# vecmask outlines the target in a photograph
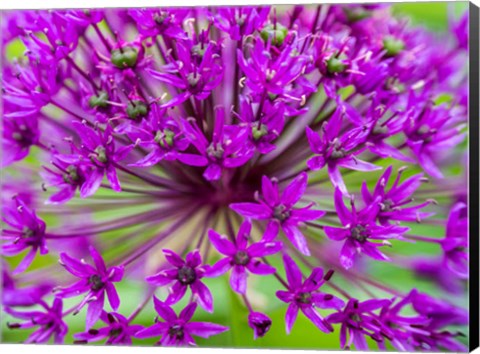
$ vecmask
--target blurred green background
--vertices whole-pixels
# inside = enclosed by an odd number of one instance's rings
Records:
[[[229,290],[228,277],[204,281],[210,288],[214,297],[215,314],[209,314],[199,308],[194,320],[219,323],[230,327],[231,331],[205,340],[197,338],[198,346],[224,346],[245,347],[339,349],[338,326],[334,334],[327,335],[318,330],[310,321],[300,314],[291,334],[286,336],[284,326],[284,319],[286,306],[275,299],[275,291],[278,287],[277,281],[272,277],[251,277],[248,282],[253,284],[254,291],[248,296],[271,317],[273,324],[267,336],[254,341],[252,330],[248,327],[245,308],[239,297]],[[468,8],[468,2],[444,3],[432,2],[430,3],[398,3],[393,5],[394,13],[401,16],[408,16],[414,24],[424,26],[439,33],[448,29],[448,13],[460,14]],[[400,269],[390,264],[383,263],[372,270],[379,280],[391,285],[394,278],[395,288],[407,292],[413,284],[423,291],[435,294],[437,288],[429,282],[415,279],[409,271]],[[143,299],[145,290],[142,284],[124,281],[117,286],[122,303],[119,313],[129,314]],[[16,321],[6,316],[2,316],[2,342],[19,343],[26,339],[30,331],[26,330],[10,330],[6,328],[6,321]],[[411,247],[415,247],[415,252],[419,254],[436,254],[438,249],[427,246],[395,243],[395,253],[407,255],[411,252]],[[70,330],[65,343],[72,343],[72,334],[84,331],[84,310],[77,317],[69,316],[68,323]],[[419,225],[409,225],[413,227],[412,234],[436,237],[443,237],[444,231],[442,227]],[[151,302],[134,322],[147,326],[151,325],[156,314]],[[358,294],[361,298],[363,294],[348,283],[337,277],[336,281],[353,295]],[[22,47],[17,45],[9,49],[9,57],[15,57],[21,53]],[[56,258],[47,256],[44,261],[35,261],[34,266],[41,266],[43,262],[55,262]],[[157,340],[153,339],[134,342],[140,345],[151,345]],[[73,306],[78,300],[77,299],[65,301],[65,309]],[[371,173],[368,178],[373,183],[380,173]],[[360,182],[346,178],[347,185],[356,184]],[[420,172],[413,167],[405,176]],[[393,162],[389,160],[385,160],[380,163],[386,166]],[[176,308],[181,309],[186,304],[183,300]],[[458,165],[452,175],[461,172]],[[374,343],[370,342],[372,350],[377,347]],[[408,285],[408,289],[402,289],[402,284]],[[14,258],[12,265],[19,260]],[[157,293],[160,297],[165,294]]]

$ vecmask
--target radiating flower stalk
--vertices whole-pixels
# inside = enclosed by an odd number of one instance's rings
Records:
[[[219,295],[211,288],[212,278],[222,279],[243,310],[243,323],[255,340],[268,335],[272,326],[285,327],[286,333],[294,332],[298,317],[304,317],[322,332],[339,339],[339,348],[460,351],[466,350],[463,331],[468,321],[466,286],[468,279],[467,189],[466,176],[467,70],[467,15],[450,23],[450,31],[439,36],[392,15],[388,5],[318,5],[302,6],[25,11],[3,12],[2,222],[3,286],[2,300],[10,330],[28,329],[28,343],[63,342],[68,332],[77,343],[138,344],[150,337],[160,345],[195,345],[196,340],[234,330],[228,321],[215,323]],[[127,287],[143,289],[136,308],[124,308]],[[68,328],[78,313],[86,314],[85,330],[73,332]],[[257,285],[269,280],[268,305],[259,301]],[[270,312],[283,307],[285,322],[272,321]],[[392,269],[409,276],[381,277],[380,269]],[[138,322],[138,315],[149,311],[150,325]],[[24,54],[12,59],[12,48],[24,46]],[[213,321],[199,321],[197,312],[202,312]]]

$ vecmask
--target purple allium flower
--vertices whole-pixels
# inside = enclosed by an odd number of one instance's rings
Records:
[[[289,334],[295,322],[299,310],[301,310],[306,317],[322,331],[326,333],[332,332],[333,328],[315,309],[315,307],[323,309],[339,309],[345,304],[342,300],[332,295],[319,292],[318,289],[332,276],[333,272],[329,272],[324,276],[323,268],[314,268],[310,276],[304,281],[303,280],[301,271],[290,256],[284,253],[283,258],[289,287],[286,292],[282,290],[276,292],[276,296],[282,301],[289,304],[285,317],[287,334]]]
[[[14,256],[28,249],[27,255],[21,261],[14,271],[15,274],[25,271],[31,264],[34,259],[37,252],[43,255],[48,253],[45,234],[46,226],[45,222],[36,215],[35,211],[28,207],[20,198],[16,197],[11,205],[4,205],[2,212],[2,220],[8,227],[1,230],[2,239],[6,241],[2,244],[1,253],[6,256]]]
[[[159,343],[164,346],[181,346],[196,345],[192,336],[197,336],[205,338],[225,332],[228,328],[217,324],[205,322],[190,322],[195,312],[197,305],[196,303],[190,303],[182,310],[178,317],[171,307],[154,297],[153,299],[155,309],[158,314],[165,322],[156,322],[155,324],[136,333],[134,337],[141,338],[145,338],[157,336],[161,336]]]
[[[107,326],[96,329],[91,329],[86,332],[74,334],[74,338],[76,339],[75,343],[80,344],[85,343],[96,342],[102,340],[107,339],[106,344],[119,345],[132,345],[132,337],[134,337],[136,333],[143,329],[144,327],[140,325],[130,324],[129,320],[119,313],[113,312],[108,313],[103,311],[99,319],[107,325]]]
[[[319,329],[331,336],[337,322],[342,348],[366,349],[369,342],[382,350],[423,351],[465,351],[463,335],[468,324],[467,297],[469,270],[467,149],[468,113],[468,13],[452,16],[444,32],[433,32],[402,17],[387,4],[319,5],[126,9],[24,10],[2,11],[1,31],[2,95],[2,208],[1,253],[7,257],[2,275],[2,304],[9,312],[30,305],[23,326],[34,341],[50,341],[50,337],[63,337],[69,325],[67,343],[139,344],[148,336],[165,345],[194,345],[193,336],[207,337],[227,330],[228,315],[240,316],[231,330],[236,345],[247,346],[248,336],[237,335],[251,329],[255,338],[269,335],[275,309],[284,302],[286,328],[289,333],[300,310]],[[153,303],[163,320],[144,330],[136,321],[148,315],[150,299],[158,293]],[[191,321],[197,305],[214,314],[218,325]],[[218,336],[209,343],[227,346],[228,336]],[[5,327],[1,339],[16,340]],[[60,309],[62,298],[69,298],[69,309]],[[57,256],[68,272],[58,272]],[[173,306],[186,306],[178,317]]]
[[[178,254],[172,251],[164,249],[163,252],[167,261],[173,266],[172,268],[164,269],[158,273],[146,278],[147,281],[157,286],[165,286],[174,283],[169,289],[170,293],[165,303],[171,305],[180,301],[186,293],[187,288],[191,289],[192,293],[201,306],[207,311],[213,312],[213,299],[210,290],[201,280],[209,269],[204,265],[202,265],[202,259],[198,249],[187,254],[184,261]]]
[[[68,328],[63,319],[63,304],[61,299],[55,298],[51,307],[47,305],[44,301],[39,301],[38,304],[42,307],[43,311],[38,310],[26,311],[19,311],[6,307],[4,308],[5,312],[14,317],[21,319],[26,321],[19,323],[7,323],[7,326],[12,329],[26,329],[38,327],[35,331],[31,333],[25,343],[47,343],[52,337],[55,344],[62,344],[67,333]]]
[[[254,243],[248,246],[252,226],[250,221],[244,221],[240,227],[234,244],[228,240],[227,236],[219,234],[213,230],[209,230],[209,237],[214,247],[222,254],[228,256],[219,261],[207,271],[207,276],[212,277],[220,276],[232,268],[230,283],[233,290],[240,293],[245,293],[247,286],[247,271],[259,275],[269,275],[275,273],[275,268],[260,261],[259,258],[274,254],[280,251],[283,246],[281,242],[273,242],[278,232],[278,227],[273,227],[269,228],[264,236],[262,241]]]
[[[120,299],[113,283],[122,281],[125,269],[121,266],[107,268],[101,255],[93,246],[89,246],[89,250],[94,263],[94,267],[82,260],[78,260],[71,257],[65,253],[60,253],[60,264],[69,272],[76,277],[82,279],[72,285],[55,289],[57,296],[63,298],[73,297],[83,293],[88,293],[77,307],[77,312],[88,303],[86,323],[87,330],[91,328],[100,317],[104,307],[105,293],[112,308],[115,312],[120,304]]]
[[[248,318],[248,323],[250,327],[254,330],[254,339],[256,339],[260,337],[263,337],[269,330],[271,326],[272,322],[270,318],[264,314],[259,312],[250,312]]]
[[[383,225],[388,225],[390,221],[397,221],[418,222],[434,214],[432,213],[418,211],[431,203],[431,201],[427,201],[418,205],[409,207],[406,205],[412,202],[411,197],[421,184],[427,181],[421,173],[410,177],[400,183],[401,176],[405,168],[400,168],[393,184],[387,192],[386,188],[392,172],[393,167],[389,166],[379,179],[372,193],[370,193],[365,182],[362,185],[362,196],[365,204],[379,203],[380,209],[377,214],[379,222]]]
[[[85,172],[85,181],[80,188],[80,196],[83,198],[93,195],[99,188],[104,176],[106,176],[113,190],[117,192],[121,192],[121,188],[117,173],[117,163],[125,158],[132,148],[132,146],[125,146],[115,149],[115,141],[112,135],[112,129],[108,125],[104,131],[88,127],[85,123],[72,122],[80,137],[82,142],[79,148],[72,145],[75,154],[58,157],[65,162],[73,164],[85,164],[88,168]]]
[[[326,166],[333,185],[341,190],[343,194],[348,194],[345,184],[338,168],[341,167],[358,171],[372,171],[382,168],[356,158],[356,155],[360,154],[364,149],[358,149],[359,144],[363,142],[365,131],[361,128],[355,128],[341,135],[342,121],[343,113],[338,108],[328,122],[321,127],[320,135],[309,127],[305,128],[309,144],[312,150],[316,155],[307,161],[308,167],[313,170],[319,170]]]
[[[185,122],[185,132],[188,139],[201,155],[179,153],[177,158],[182,162],[188,165],[195,166],[207,166],[203,174],[204,178],[209,181],[215,181],[220,179],[224,168],[235,168],[243,165],[253,156],[254,150],[251,146],[245,144],[248,137],[248,130],[242,127],[225,125],[225,110],[221,107],[215,108],[215,124],[211,142],[208,141],[201,129],[196,122]]]
[[[377,310],[389,304],[392,301],[384,299],[383,300],[373,299],[360,302],[356,299],[352,299],[349,300],[344,309],[336,313],[327,316],[326,321],[333,324],[339,323],[341,324],[340,335],[340,346],[343,348],[350,348],[352,344],[354,345],[356,350],[360,350],[365,351],[369,349],[365,336],[370,336],[375,335],[380,328],[381,325],[373,311]]]
[[[230,208],[245,217],[262,220],[269,220],[266,233],[270,235],[274,233],[273,231],[280,225],[286,236],[299,251],[306,255],[310,255],[306,239],[299,228],[300,224],[306,221],[315,220],[323,216],[325,212],[317,210],[311,210],[313,203],[301,208],[294,208],[295,204],[301,199],[307,187],[308,177],[306,173],[302,173],[286,187],[280,196],[277,182],[271,180],[265,176],[262,177],[262,198],[257,198],[258,203],[235,203],[230,205]]]
[[[389,239],[403,239],[401,235],[409,230],[409,228],[395,225],[377,225],[375,221],[380,210],[380,197],[378,197],[371,203],[366,205],[364,209],[357,211],[353,198],[351,198],[351,212],[344,204],[342,192],[337,188],[335,191],[335,207],[339,218],[343,226],[342,228],[337,227],[325,226],[324,231],[329,238],[336,241],[344,241],[342,249],[340,253],[340,260],[343,267],[347,269],[352,267],[357,254],[364,254],[376,260],[385,261],[390,259],[378,250],[379,247],[387,245],[390,246]],[[371,242],[376,240],[382,241],[381,243]]]

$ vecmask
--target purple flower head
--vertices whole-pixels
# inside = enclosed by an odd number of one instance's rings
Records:
[[[167,261],[174,267],[165,269],[154,275],[146,278],[147,281],[157,286],[165,286],[173,282],[169,290],[170,293],[166,300],[166,304],[171,305],[180,301],[186,293],[187,288],[190,288],[200,305],[207,311],[213,312],[213,299],[210,291],[206,285],[201,281],[208,269],[202,263],[202,259],[198,249],[187,254],[185,261],[173,251],[164,249],[163,252]]]
[[[234,291],[245,294],[247,286],[247,271],[254,274],[261,275],[267,275],[275,273],[275,268],[260,261],[259,258],[274,254],[280,251],[283,246],[281,242],[275,242],[271,241],[277,236],[278,228],[270,228],[264,236],[265,241],[248,244],[252,225],[250,221],[244,221],[240,227],[235,242],[229,241],[227,236],[219,234],[213,230],[209,230],[209,237],[214,247],[222,254],[228,256],[219,261],[207,271],[207,276],[212,277],[217,277],[232,269],[230,280],[230,285]]]
[[[244,165],[253,155],[255,151],[252,145],[246,144],[248,137],[248,131],[246,128],[232,125],[225,125],[225,112],[222,106],[215,109],[216,120],[211,141],[210,143],[196,123],[189,121],[185,122],[185,133],[190,142],[198,151],[202,155],[197,155],[186,153],[182,153],[178,154],[178,159],[185,164],[193,166],[208,166],[203,174],[204,178],[209,181],[215,181],[220,179],[224,168],[232,169]]]
[[[271,7],[259,7],[261,8],[245,7],[233,7],[229,8],[225,7],[216,9],[215,14],[212,15],[215,26],[224,32],[229,34],[230,38],[233,40],[241,40],[243,36],[247,36],[253,33],[254,31],[259,29],[266,21]]]
[[[250,312],[248,318],[248,324],[254,331],[254,339],[256,339],[260,337],[263,337],[269,330],[271,326],[272,322],[270,318],[264,314],[259,312]]]
[[[167,65],[160,68],[160,72],[151,69],[147,70],[153,78],[171,87],[183,90],[178,94],[161,107],[167,108],[179,105],[193,96],[196,100],[203,100],[210,96],[212,90],[218,86],[222,80],[223,70],[221,58],[217,52],[217,44],[213,43],[200,43],[198,48],[186,41],[177,43],[178,55],[182,60]],[[198,65],[195,60],[198,56],[201,60]],[[197,54],[192,56],[192,52]]]
[[[383,299],[373,299],[360,302],[356,299],[351,298],[348,302],[343,310],[330,315],[325,319],[330,323],[341,323],[340,336],[340,346],[345,349],[350,348],[353,343],[356,350],[366,351],[369,350],[365,336],[372,336],[378,340],[381,340],[377,334],[381,329],[381,324],[378,319],[378,316],[372,312],[390,304],[391,300]]]
[[[267,113],[263,115],[257,120],[257,118],[254,114],[251,102],[243,100],[238,118],[247,125],[250,130],[249,138],[250,143],[254,145],[257,151],[263,154],[267,154],[275,150],[276,146],[272,144],[272,141],[278,138],[283,129],[285,121],[285,107],[281,105],[274,106],[268,103],[268,100],[264,105],[264,109]]]
[[[300,269],[290,256],[284,253],[283,258],[289,288],[285,291],[277,291],[276,296],[282,301],[289,304],[285,318],[287,335],[289,334],[295,322],[299,310],[301,310],[306,317],[322,331],[326,333],[332,332],[333,328],[315,309],[315,307],[322,309],[340,309],[345,304],[342,300],[332,295],[319,292],[319,288],[332,276],[333,272],[331,271],[324,275],[323,268],[314,268],[310,276],[303,282],[302,274]]]
[[[139,128],[132,131],[130,134],[131,140],[136,141],[136,145],[146,148],[150,151],[145,157],[130,166],[149,167],[158,163],[163,160],[172,161],[177,159],[178,153],[187,149],[190,144],[183,131],[180,124],[175,120],[164,115],[165,111],[156,105],[152,105],[152,113],[147,120],[144,120]]]
[[[118,266],[107,268],[99,252],[93,246],[89,246],[89,250],[94,263],[94,267],[82,260],[77,260],[69,256],[65,253],[60,253],[60,264],[69,272],[76,277],[82,279],[72,285],[65,287],[59,287],[55,289],[57,297],[66,298],[77,296],[83,293],[88,293],[77,307],[76,312],[80,311],[88,303],[86,322],[87,330],[91,328],[100,317],[104,308],[105,292],[111,307],[115,312],[121,303],[113,283],[122,281],[124,270],[123,266]]]
[[[62,16],[68,21],[73,21],[76,25],[82,29],[87,27],[92,24],[96,24],[100,22],[104,19],[104,15],[102,11],[89,9],[85,9],[81,10],[69,10],[64,13],[59,14]]]
[[[143,326],[131,324],[129,320],[119,313],[113,312],[108,313],[103,311],[99,319],[107,325],[98,329],[91,329],[82,333],[78,333],[74,335],[75,343],[80,344],[95,342],[107,339],[106,344],[119,345],[132,345],[132,338],[136,333],[144,328]]]
[[[39,327],[31,333],[25,343],[47,343],[52,337],[55,344],[62,344],[65,336],[68,330],[67,326],[63,320],[63,304],[61,299],[55,298],[51,307],[47,305],[44,301],[39,301],[38,304],[42,307],[43,311],[38,310],[26,311],[20,311],[14,310],[8,307],[4,308],[5,312],[14,317],[24,320],[22,323],[7,323],[7,326],[11,329],[29,329]]]
[[[367,205],[374,203],[379,203],[380,209],[377,214],[379,222],[383,225],[388,225],[390,221],[396,221],[419,222],[423,219],[433,215],[433,213],[419,211],[423,208],[429,205],[433,201],[427,201],[415,206],[406,206],[413,201],[412,196],[422,183],[427,181],[421,173],[410,177],[400,183],[401,176],[405,168],[400,168],[393,184],[388,191],[386,188],[391,176],[393,166],[389,166],[380,177],[372,193],[368,189],[366,182],[362,183],[362,195],[364,203]]]
[[[341,167],[357,171],[371,171],[380,169],[382,168],[361,160],[355,157],[365,149],[357,147],[364,141],[365,131],[361,128],[354,128],[341,135],[343,112],[339,107],[334,113],[328,122],[322,125],[320,135],[309,127],[306,128],[306,133],[312,152],[317,155],[307,160],[307,166],[312,170],[318,170],[327,167],[331,182],[336,187],[340,189],[343,194],[348,194],[345,184],[338,168]]]
[[[182,310],[178,316],[170,306],[154,297],[154,306],[157,313],[165,322],[156,322],[155,324],[136,333],[134,337],[141,338],[145,338],[161,336],[159,343],[163,346],[181,346],[196,345],[192,336],[197,336],[205,338],[225,332],[229,328],[217,324],[205,322],[190,322],[197,307],[197,303],[190,303]]]
[[[77,189],[80,189],[86,180],[86,175],[89,171],[88,167],[80,162],[81,161],[71,163],[69,159],[63,160],[63,155],[59,154],[55,154],[53,157],[51,162],[54,168],[44,166],[45,171],[41,171],[41,175],[45,183],[43,186],[44,188],[53,187],[58,188],[58,191],[51,196],[46,202],[49,204],[62,204],[67,202],[73,198]]]
[[[15,196],[13,205],[4,205],[2,212],[3,213],[2,220],[8,226],[1,231],[2,240],[7,241],[2,244],[1,253],[6,256],[14,256],[26,250],[30,250],[28,252],[14,271],[14,274],[20,273],[26,270],[30,265],[38,252],[43,255],[48,253],[45,235],[46,226],[45,222],[36,215],[35,211],[30,208],[19,198]]]
[[[263,95],[272,95],[277,98],[282,98],[295,104],[302,102],[302,96],[308,92],[312,92],[314,89],[304,81],[298,79],[303,74],[308,58],[305,56],[293,53],[295,48],[291,45],[287,46],[275,57],[270,53],[271,43],[269,42],[265,44],[263,40],[257,38],[253,44],[249,52],[250,56],[246,58],[242,50],[238,49],[238,64],[242,70],[246,78],[244,83],[251,91],[251,95],[260,99]],[[294,83],[304,84],[300,86],[300,92],[294,89]]]
[[[84,164],[88,167],[85,171],[85,181],[80,188],[80,196],[83,198],[93,195],[99,188],[105,174],[111,186],[114,191],[120,192],[121,188],[116,171],[117,163],[125,158],[132,148],[132,145],[123,146],[117,149],[115,146],[112,129],[108,124],[104,131],[98,129],[94,129],[82,123],[77,122],[73,122],[82,144],[78,147],[72,144],[72,148],[76,154],[62,156],[61,159],[65,162],[75,164]]]
[[[277,229],[279,224],[286,236],[299,251],[306,255],[310,255],[307,242],[299,227],[302,222],[306,221],[315,220],[323,216],[325,212],[317,210],[311,210],[313,203],[301,208],[294,208],[295,204],[301,199],[307,187],[308,177],[306,173],[301,173],[288,185],[280,196],[277,183],[264,175],[262,179],[262,198],[257,198],[258,203],[235,203],[230,205],[231,209],[245,217],[262,220],[269,220],[266,233],[270,235],[274,234],[273,230]]]
[[[344,241],[342,249],[340,253],[340,261],[343,267],[347,269],[352,267],[357,254],[364,254],[376,260],[385,261],[390,259],[378,250],[379,247],[389,245],[388,239],[402,239],[401,235],[409,230],[409,228],[395,225],[378,225],[375,223],[380,207],[380,202],[378,198],[358,212],[352,196],[351,199],[351,212],[344,204],[342,192],[337,187],[334,198],[336,211],[343,227],[337,227],[325,226],[324,231],[329,238],[336,241]],[[382,242],[380,243],[372,242],[377,240]]]

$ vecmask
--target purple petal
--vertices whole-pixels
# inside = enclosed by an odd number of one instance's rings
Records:
[[[307,306],[301,308],[302,311],[309,320],[317,327],[322,331],[326,333],[329,333],[333,331],[333,328],[317,313],[311,306]]]
[[[172,250],[164,249],[163,252],[168,262],[174,266],[179,268],[184,266],[185,264],[184,260],[178,255],[174,252]]]
[[[193,335],[205,338],[222,333],[228,330],[230,328],[213,323],[201,322],[191,322],[185,325],[188,332]]]
[[[308,180],[308,176],[304,171],[292,181],[285,189],[283,193],[281,198],[282,204],[289,208],[296,204],[305,192],[307,186]]]
[[[97,300],[96,300],[89,302],[87,310],[86,319],[86,329],[89,330],[97,321],[100,317],[103,310],[104,304],[104,294],[103,292],[96,295],[98,296]]]
[[[215,264],[213,266],[209,267],[206,273],[205,272],[205,277],[216,277],[220,276],[224,274],[230,269],[232,268],[232,259],[229,257],[220,260]]]
[[[121,186],[119,181],[118,178],[115,167],[111,165],[109,165],[106,170],[106,176],[113,190],[117,192],[121,192]]]
[[[207,286],[200,281],[196,280],[193,284],[191,284],[192,293],[197,295],[198,297],[198,302],[202,308],[203,308],[208,312],[213,312],[213,299],[210,291]]]
[[[245,294],[244,293],[246,292],[247,278],[247,274],[244,266],[235,265],[232,270],[230,280],[230,284],[233,290],[239,293]]]
[[[119,307],[120,303],[120,300],[117,292],[115,288],[111,283],[107,283],[105,288],[110,305],[114,311],[117,311]]]
[[[289,255],[285,253],[283,256],[283,260],[285,267],[286,276],[291,289],[295,289],[300,287],[302,284],[302,274],[298,266],[297,265]]]
[[[153,298],[154,303],[154,307],[159,316],[165,320],[167,322],[172,322],[174,321],[178,318],[172,308],[165,303],[161,301],[155,296]]]
[[[274,186],[270,179],[266,176],[262,176],[262,194],[265,199],[265,200],[268,204],[272,206],[277,205],[279,201],[278,188],[276,185]]]
[[[252,261],[246,266],[249,271],[254,274],[261,275],[268,275],[272,274],[276,272],[275,268],[269,265],[263,263],[258,260],[253,260],[255,261]]]
[[[303,254],[307,256],[310,256],[310,252],[308,246],[307,241],[305,237],[298,227],[291,225],[285,222],[282,226],[284,232],[286,236],[299,251]]]
[[[288,334],[290,334],[292,328],[296,320],[298,313],[299,308],[298,307],[295,303],[290,303],[290,304],[287,309],[285,318],[286,332]]]
[[[236,252],[236,247],[228,240],[227,236],[222,235],[218,234],[215,230],[210,229],[208,233],[208,235],[214,247],[221,253],[225,255],[231,256],[235,254]]]
[[[267,207],[261,204],[253,203],[234,203],[229,205],[231,209],[245,217],[248,217],[256,219],[267,219],[271,217],[271,210]]]

